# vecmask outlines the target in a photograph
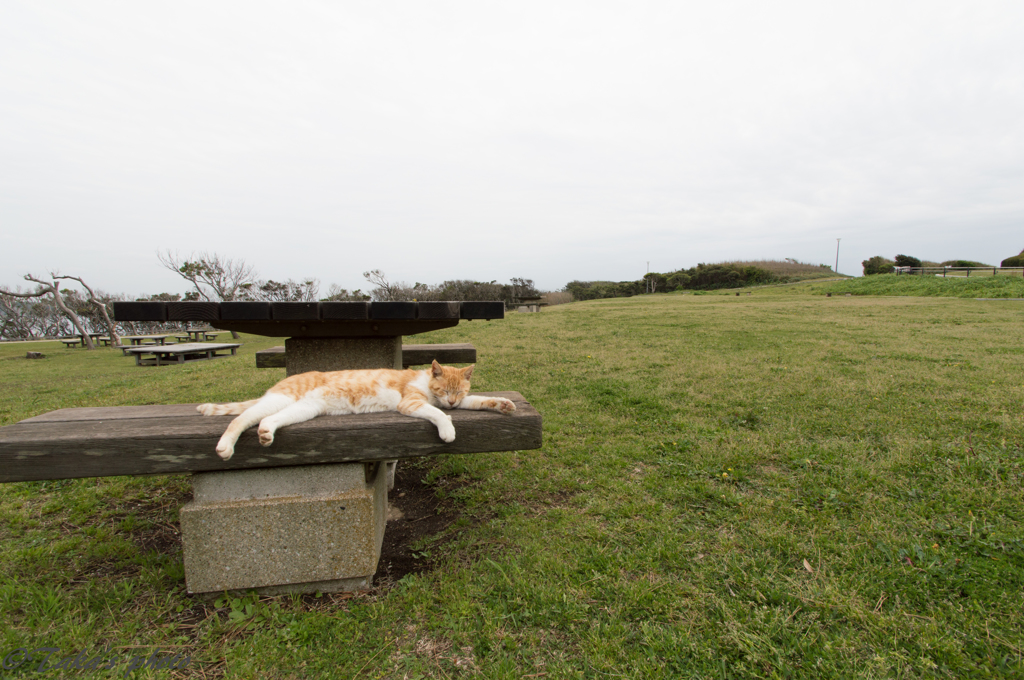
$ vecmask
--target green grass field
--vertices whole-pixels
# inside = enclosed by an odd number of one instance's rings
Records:
[[[748,296],[671,294],[568,304],[414,337],[415,342],[473,342],[479,351],[475,390],[520,390],[544,416],[545,441],[542,450],[438,458],[430,474],[462,514],[441,540],[417,545],[441,566],[362,596],[241,598],[206,604],[186,595],[175,529],[177,509],[189,493],[186,477],[118,478],[0,485],[0,655],[22,647],[128,655],[136,648],[190,654],[191,664],[172,677],[347,678],[943,678],[1024,676],[1024,454],[1024,303],[939,297],[824,297],[824,287],[856,284],[852,281],[761,289]],[[113,350],[66,350],[56,343],[0,345],[0,422],[5,424],[59,407],[231,400],[255,396],[283,375],[283,370],[255,370],[253,352],[281,341],[247,337],[238,357],[177,367],[142,368]],[[4,671],[3,677],[43,677],[27,665]],[[29,348],[48,354],[42,362],[21,359]],[[171,677],[172,671],[144,671],[138,677]],[[124,666],[92,676],[124,675]]]

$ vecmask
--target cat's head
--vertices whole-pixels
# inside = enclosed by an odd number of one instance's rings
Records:
[[[449,366],[443,366],[434,359],[430,371],[429,389],[443,408],[456,408],[469,393],[470,387],[470,381],[474,367],[473,365],[461,369]]]

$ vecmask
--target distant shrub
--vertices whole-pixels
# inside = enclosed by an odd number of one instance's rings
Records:
[[[862,262],[863,272],[864,276],[890,273],[894,271],[894,262],[881,256],[875,256],[863,261]]]
[[[922,263],[920,259],[906,255],[900,254],[895,257],[894,264],[899,267],[921,267]]]
[[[686,283],[682,287],[686,289],[707,290],[725,288],[732,288],[771,282],[776,280],[775,275],[765,269],[755,266],[742,266],[734,264],[701,264],[694,268],[676,273],[687,277]]]
[[[1000,266],[1005,267],[1024,267],[1024,250],[1022,250],[1020,254],[1004,259],[1000,264]]]
[[[643,281],[614,282],[610,281],[580,281],[576,280],[566,284],[564,291],[570,293],[575,301],[620,297],[630,297],[644,292]]]
[[[966,260],[949,260],[938,264],[938,266],[947,267],[992,267],[992,265],[979,262]]]

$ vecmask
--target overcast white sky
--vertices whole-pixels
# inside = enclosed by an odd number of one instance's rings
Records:
[[[541,289],[558,289],[572,279],[634,280],[645,273],[732,259],[784,259],[833,264],[841,237],[839,271],[859,274],[861,259],[903,253],[933,260],[964,258],[996,263],[1024,248],[1024,2],[820,2],[531,2],[51,2],[0,2],[0,285],[16,286],[25,272],[76,274],[104,290],[134,294],[185,291],[184,283],[159,267],[156,250],[213,251],[253,263],[265,279],[318,277],[323,284],[366,289],[361,272],[379,267],[394,280],[435,283],[450,278],[505,281],[514,276],[533,278]]]

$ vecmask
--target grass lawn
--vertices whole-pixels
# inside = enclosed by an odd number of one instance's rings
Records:
[[[541,678],[1024,677],[1024,454],[1024,303],[937,297],[824,297],[824,286],[853,285],[851,281],[759,289],[749,296],[672,294],[569,304],[413,337],[412,342],[473,342],[479,350],[475,390],[520,390],[544,416],[545,440],[542,450],[438,458],[427,476],[462,514],[441,536],[416,547],[439,566],[363,595],[223,599],[210,604],[186,595],[176,533],[177,509],[190,494],[185,477],[119,478],[0,485],[0,653],[50,646],[74,654],[131,656],[135,651],[189,654],[185,669],[137,672],[140,677]],[[283,375],[283,370],[255,370],[252,353],[281,340],[247,337],[237,357],[180,366],[140,368],[114,350],[66,350],[57,343],[0,345],[0,424],[61,407],[231,400],[254,397]],[[27,663],[2,677],[44,677]],[[45,352],[43,361],[22,360],[27,349]],[[125,664],[93,676],[124,675]]]

